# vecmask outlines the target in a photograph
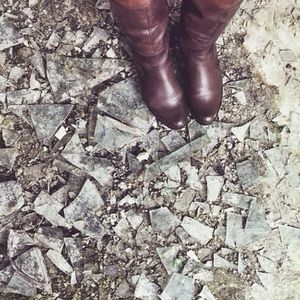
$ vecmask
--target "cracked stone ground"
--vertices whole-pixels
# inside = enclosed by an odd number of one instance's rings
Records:
[[[217,43],[224,74],[224,100],[217,120],[209,126],[201,126],[192,119],[185,130],[173,131],[156,122],[141,100],[132,63],[124,37],[118,32],[106,1],[84,0],[1,0],[0,5],[0,299],[120,299],[165,300],[300,299],[300,130],[299,33],[300,13],[299,0],[261,0],[245,1],[238,13]],[[174,62],[180,74],[180,54],[175,36],[179,14],[179,1],[171,2],[171,40]]]

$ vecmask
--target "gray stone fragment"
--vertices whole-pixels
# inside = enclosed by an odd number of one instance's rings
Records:
[[[228,212],[227,214],[226,233],[225,244],[229,246],[234,248],[236,245],[236,241],[239,234],[242,234],[242,225],[243,219],[242,221],[242,216],[234,213]]]
[[[0,182],[0,221],[2,217],[7,217],[20,209],[24,204],[24,199],[22,193],[22,189],[20,185],[15,181],[9,181],[5,182]]]
[[[107,41],[109,38],[110,37],[107,31],[103,29],[96,27],[94,27],[92,32],[82,48],[83,51],[88,52],[95,48],[100,41],[107,42]]]
[[[19,294],[30,297],[30,296],[34,296],[36,293],[36,288],[29,282],[24,278],[20,272],[15,272],[8,283],[6,288],[9,292]]]
[[[37,71],[40,75],[41,77],[46,78],[46,74],[45,69],[43,58],[40,52],[39,51],[35,51],[34,55],[30,57],[30,60],[32,64]]]
[[[131,290],[130,286],[126,280],[122,280],[120,284],[118,286],[115,295],[117,298],[118,299],[128,299],[131,295]]]
[[[59,102],[63,101],[69,98],[84,94],[92,88],[97,85],[117,74],[129,66],[131,63],[127,61],[114,59],[95,59],[73,58],[61,56],[54,54],[47,54],[47,76],[56,99]]]
[[[206,176],[207,188],[207,201],[210,203],[215,202],[217,199],[220,193],[224,183],[224,178],[221,176]]]
[[[34,239],[33,239],[36,244],[44,248],[47,248],[52,249],[58,252],[61,252],[63,248],[63,240],[55,237],[48,234],[47,235],[41,232],[38,232],[34,234]]]
[[[189,217],[184,217],[183,222],[182,220],[181,225],[188,234],[197,241],[202,244],[205,245],[212,239],[214,229],[208,226],[203,224],[196,220]]]
[[[250,124],[250,122],[247,123],[241,126],[235,127],[234,126],[231,130],[234,135],[235,135],[239,142],[243,143],[248,132]]]
[[[12,82],[17,83],[19,79],[20,80],[23,77],[25,73],[25,69],[23,68],[17,67],[19,66],[15,66],[11,68],[9,75],[9,80]]]
[[[92,212],[95,213],[99,212],[104,205],[104,202],[95,185],[88,179],[87,179],[82,188],[79,194],[64,210],[64,215],[67,221],[71,223],[82,219],[87,216],[88,212]]]
[[[55,266],[63,272],[69,275],[73,272],[73,269],[62,255],[60,252],[51,249],[49,250],[48,250],[46,254],[47,256]]]
[[[205,285],[201,291],[199,295],[201,297],[200,300],[216,300],[216,299],[207,286]]]
[[[0,16],[0,51],[22,43],[24,40],[13,27],[11,23],[4,17],[6,16]]]
[[[146,170],[145,175],[145,180],[148,181],[152,180],[154,178],[159,175],[171,166],[178,163],[183,161],[188,160],[195,155],[201,153],[201,149],[210,141],[206,135],[192,142],[187,144],[176,151],[151,164]]]
[[[11,170],[15,162],[15,160],[18,154],[17,150],[14,148],[0,148],[0,166],[2,166],[9,170]]]
[[[96,125],[95,132],[93,140],[100,146],[104,148],[109,151],[115,151],[130,143],[141,135],[141,132],[137,129],[128,126],[116,120],[109,117],[98,115]]]
[[[276,263],[273,262],[273,261],[266,257],[259,255],[257,255],[257,258],[261,267],[265,272],[273,274],[274,273],[277,271]],[[300,239],[300,236],[299,237]]]
[[[188,188],[178,197],[177,198],[174,204],[174,208],[179,211],[186,212],[188,209],[196,194],[196,192],[194,189],[190,188]]]
[[[238,273],[244,273],[244,272],[246,268],[246,266],[242,256],[241,252],[239,252],[238,257]]]
[[[38,139],[41,140],[51,139],[59,127],[65,120],[73,108],[73,105],[66,105],[45,104],[41,105],[34,105],[30,106],[29,110],[31,118],[37,134]]]
[[[200,281],[201,283],[205,282],[204,283],[212,282],[214,280],[213,276],[213,272],[209,270],[202,269],[195,273],[193,277],[196,280]]]
[[[7,241],[7,253],[10,258],[13,259],[20,254],[24,252],[29,248],[35,245],[34,241],[32,239],[25,231],[21,230],[10,230],[9,233]]]
[[[186,143],[182,136],[175,130],[171,130],[168,134],[161,139],[161,141],[170,152],[173,152],[177,150],[181,147],[185,145]]]
[[[275,286],[275,276],[273,274],[269,274],[260,272],[257,272],[257,275],[260,280],[265,288],[269,290],[273,290]]]
[[[222,194],[222,201],[227,204],[232,206],[245,209],[249,209],[251,201],[256,200],[256,198],[255,197],[237,193],[235,193],[226,192]]]
[[[176,273],[174,273],[170,279],[167,285],[160,296],[160,300],[192,300],[194,296],[194,281],[192,278]]]
[[[97,217],[91,214],[90,213],[87,217],[82,220],[79,220],[73,223],[73,226],[84,234],[88,236],[98,240],[102,240],[103,236],[106,234],[106,230]]]
[[[78,134],[74,134],[70,141],[66,146],[62,153],[62,156],[71,163],[77,167],[83,170],[95,178],[99,183],[103,185],[107,185],[111,183],[112,177],[112,173],[114,169],[111,163],[108,159],[103,158],[98,158],[92,157],[87,155],[82,145]]]
[[[137,213],[133,210],[129,210],[131,211],[126,212],[126,217],[128,221],[134,230],[137,230],[139,228],[143,221],[143,216]]]
[[[257,168],[253,162],[249,160],[247,160],[236,164],[236,167],[239,179],[244,189],[251,188],[255,187],[258,182],[259,182],[260,176],[259,172],[258,172]]]
[[[167,235],[173,232],[180,223],[180,221],[177,217],[172,214],[168,208],[164,207],[161,208],[153,210],[151,210],[150,213],[151,224],[153,229]]]
[[[38,288],[49,293],[52,292],[50,279],[49,279],[44,259],[41,251],[38,247],[33,247],[16,258],[14,265],[17,270],[21,273],[25,275],[24,279],[25,279],[32,284]]]
[[[113,229],[118,236],[123,240],[127,242],[131,242],[132,241],[132,237],[128,221],[124,218],[123,217]]]
[[[294,241],[299,241],[300,239],[300,229],[298,228],[293,227],[285,225],[279,225],[279,228],[281,240],[283,244],[287,246]]]
[[[10,92],[7,93],[7,105],[9,106],[13,105],[32,104],[37,104],[40,99],[41,95],[41,92],[37,90],[27,89],[21,89],[23,90],[18,90]]]
[[[259,140],[257,141],[265,142],[269,140],[267,132],[268,124],[267,122],[258,118],[257,118],[253,120],[250,125],[250,138],[254,140]]]
[[[267,156],[272,165],[279,177],[280,178],[282,178],[286,173],[285,165],[287,164],[288,154],[286,151],[279,147],[275,148],[269,149],[264,152]]]
[[[164,267],[169,275],[173,273],[174,273],[178,272],[181,266],[180,260],[176,260],[178,253],[182,248],[180,244],[175,244],[169,247],[160,247],[156,249],[157,252]]]
[[[0,76],[0,92],[1,92],[5,91],[7,83],[7,78],[1,75]]]
[[[139,299],[146,300],[157,300],[158,298],[158,292],[160,288],[159,286],[154,283],[153,283],[147,278],[145,274],[142,274],[139,279],[137,283],[136,288],[134,294],[135,297]]]
[[[214,254],[214,267],[216,268],[233,269],[237,269],[237,266],[234,264],[228,261],[220,256],[216,254]]]
[[[149,110],[143,101],[138,87],[137,78],[133,77],[127,79],[113,85],[105,90],[99,94],[98,104],[98,108],[127,125],[133,129],[135,128],[140,130],[140,132],[144,134],[148,132],[155,118]]]

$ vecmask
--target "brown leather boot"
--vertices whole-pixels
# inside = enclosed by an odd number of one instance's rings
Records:
[[[149,0],[145,6],[141,7],[130,7],[120,3],[115,0],[110,0],[111,8],[114,15],[119,24],[121,29],[126,35],[132,51],[132,55],[137,71],[138,76],[140,83],[143,100],[156,118],[168,127],[172,129],[179,129],[185,126],[188,120],[188,113],[182,90],[173,71],[169,55],[169,45],[167,33],[169,13],[169,8],[166,0]]]
[[[186,100],[191,113],[195,120],[201,124],[207,125],[213,122],[217,115],[222,101],[222,75],[217,55],[215,42],[236,12],[242,1],[238,0],[183,0],[182,5],[182,13],[180,23],[180,43],[185,62],[186,79],[185,90]]]

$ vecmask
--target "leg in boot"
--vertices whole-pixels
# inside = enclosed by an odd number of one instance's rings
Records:
[[[194,118],[201,124],[206,125],[212,123],[216,117],[222,102],[222,74],[220,69],[215,45],[215,41],[223,31],[240,6],[241,0],[183,0],[180,27],[181,32],[180,41],[185,60],[186,74],[186,84],[185,88],[187,104]]]
[[[158,120],[170,128],[177,129],[186,126],[188,114],[182,90],[173,72],[169,55],[169,46],[167,33],[169,8],[166,0],[137,0],[133,1],[117,0],[110,0],[111,8],[114,15],[122,31],[126,34],[131,50],[140,83],[143,100]]]

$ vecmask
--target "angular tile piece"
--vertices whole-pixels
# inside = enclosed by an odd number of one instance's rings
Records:
[[[69,275],[73,272],[73,269],[62,255],[61,253],[51,249],[49,250],[48,250],[46,254],[47,256],[55,266],[63,272]]]
[[[7,253],[10,258],[13,259],[17,256],[25,251],[29,248],[35,245],[34,241],[32,239],[25,231],[21,230],[10,230],[9,233],[7,241]]]
[[[233,248],[235,247],[237,238],[239,234],[242,234],[242,229],[243,221],[242,216],[234,213],[228,212],[227,215],[226,229],[226,233],[225,244]]]
[[[87,212],[92,212],[97,213],[104,206],[104,202],[98,190],[94,184],[88,179],[87,179],[82,188],[79,194],[64,210],[64,215],[67,221],[68,222],[72,222],[83,219],[89,213]]]
[[[220,256],[216,254],[214,254],[214,267],[216,268],[233,269],[237,269],[237,266],[234,264],[228,261]]]
[[[97,143],[100,146],[104,148],[109,151],[115,151],[119,148],[121,148],[139,137],[142,133],[140,130],[130,127],[116,120],[109,117],[98,115],[95,130],[93,141]]]
[[[224,184],[224,178],[221,176],[208,176],[206,177],[207,187],[207,201],[210,203],[215,202],[217,199],[219,195]]]
[[[279,225],[279,228],[281,240],[284,245],[289,245],[292,241],[299,240],[300,240],[300,229],[298,228],[293,227],[285,225]]]
[[[19,44],[23,42],[23,39],[19,36],[18,32],[14,29],[12,25],[4,16],[0,16],[0,51]]]
[[[182,220],[181,225],[188,234],[197,241],[203,245],[206,245],[213,236],[213,233],[214,229],[208,226],[203,224],[196,220],[189,217],[184,217],[183,222]]]
[[[168,134],[161,139],[161,142],[164,144],[168,151],[173,152],[177,150],[181,147],[183,147],[186,143],[182,136],[175,130],[171,130]]]
[[[239,142],[243,143],[245,139],[245,137],[246,137],[249,130],[250,122],[247,123],[241,126],[235,127],[234,126],[231,130],[234,135],[235,135]]]
[[[29,109],[30,115],[36,131],[39,140],[51,139],[59,127],[64,121],[72,110],[74,106],[70,105],[58,105],[52,104],[50,105],[46,104],[41,105],[31,105]]]
[[[167,235],[176,229],[176,227],[180,224],[180,220],[175,216],[171,213],[169,209],[165,207],[162,207],[162,208],[151,210],[150,213],[151,224],[153,229]]]
[[[193,278],[176,273],[174,273],[170,279],[167,285],[160,296],[160,300],[169,300],[173,299],[182,300],[192,300],[194,296],[194,282]]]
[[[9,292],[19,294],[30,297],[36,295],[36,288],[22,276],[22,274],[18,272],[15,272],[8,283],[7,287],[6,287]]]
[[[236,167],[239,179],[244,189],[251,188],[253,188],[259,181],[260,175],[255,165],[252,161],[248,160],[238,163],[237,162]]]
[[[103,185],[107,185],[111,183],[112,177],[112,173],[114,170],[113,166],[109,160],[104,158],[98,158],[87,155],[82,145],[79,137],[76,132],[66,146],[61,155],[72,164],[86,172],[95,178],[99,183]]]
[[[38,104],[38,100],[39,101],[41,96],[41,92],[37,90],[27,89],[21,89],[23,90],[18,90],[10,92],[7,93],[7,105],[9,106],[14,105],[33,104]]]
[[[0,182],[0,220],[2,217],[6,217],[10,215],[20,209],[24,204],[24,199],[22,195],[22,189],[20,185],[15,181],[8,181],[6,182]]]
[[[222,201],[227,204],[232,206],[245,209],[249,209],[251,201],[256,200],[256,198],[255,197],[237,193],[235,193],[226,192],[222,194]]]
[[[178,272],[181,266],[181,264],[177,261],[176,260],[179,250],[181,250],[181,245],[177,244],[176,244],[169,247],[160,247],[156,249],[157,252],[164,267],[169,275],[173,273],[174,273]]]
[[[131,65],[130,62],[124,60],[112,59],[96,59],[74,58],[67,57],[54,54],[47,54],[46,58],[47,60],[47,76],[56,99],[59,102],[63,101],[71,97],[74,97],[83,94],[95,86],[109,79]]]
[[[113,85],[105,90],[99,94],[98,104],[98,108],[105,112],[109,115],[117,119],[130,127],[138,129],[143,133],[147,133],[149,130],[155,118],[149,110],[143,101],[141,95],[139,91],[137,80],[135,77],[132,77],[127,79]]]
[[[196,192],[194,189],[190,188],[188,188],[178,197],[177,198],[174,204],[174,208],[178,211],[186,212],[188,209],[196,194]]]
[[[36,287],[49,293],[51,293],[51,284],[48,275],[44,259],[41,251],[38,247],[33,247],[19,256],[17,258],[14,262],[14,265],[16,269],[25,275],[24,279],[28,280]]]
[[[9,170],[11,170],[14,164],[16,158],[18,154],[16,149],[14,148],[0,148],[0,166],[2,166]]]
[[[216,299],[211,292],[207,286],[204,286],[199,295],[201,298],[199,299],[203,300],[201,299],[206,300],[216,300]]]
[[[158,296],[158,292],[160,288],[159,286],[154,283],[153,283],[147,278],[145,274],[142,274],[139,279],[137,283],[136,288],[134,294],[135,297],[139,299],[146,300],[157,300]]]
[[[275,148],[273,148],[269,149],[264,152],[267,156],[273,167],[280,178],[281,178],[285,175],[286,171],[285,167],[286,163],[287,165],[288,153],[281,148],[279,147]]]

